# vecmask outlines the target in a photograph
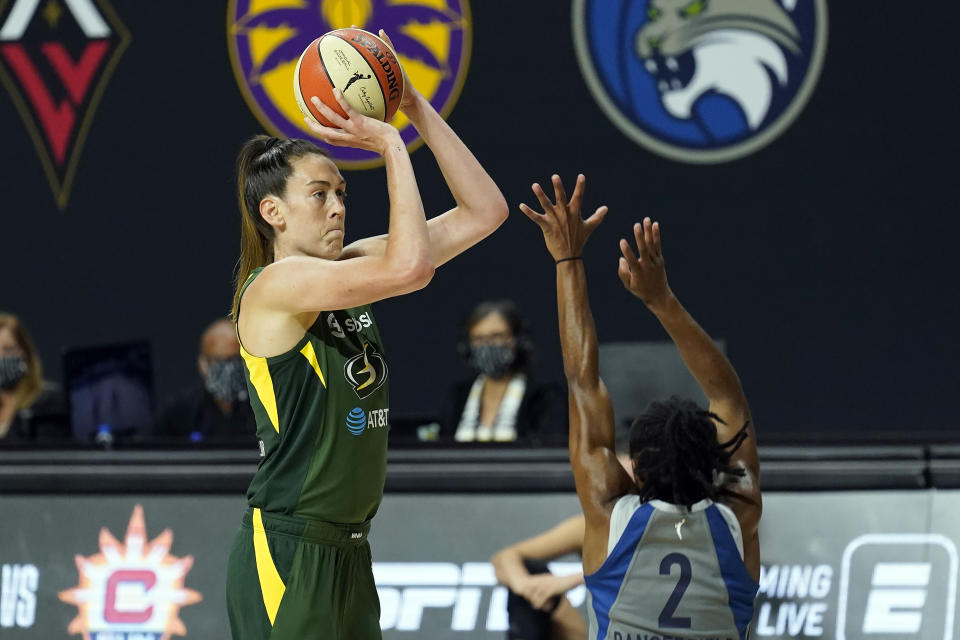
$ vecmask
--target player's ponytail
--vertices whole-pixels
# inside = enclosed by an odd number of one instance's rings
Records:
[[[297,139],[283,139],[262,135],[258,135],[248,140],[241,149],[237,161],[238,199],[241,216],[241,249],[236,271],[235,290],[230,316],[237,322],[242,288],[253,271],[274,261],[274,229],[260,216],[260,202],[269,195],[285,197],[287,179],[292,173],[292,161],[309,153],[330,157],[327,153],[312,143]]]

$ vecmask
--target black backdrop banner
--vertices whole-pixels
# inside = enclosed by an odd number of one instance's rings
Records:
[[[960,235],[954,158],[958,137],[953,32],[960,10],[951,3],[827,2],[829,32],[820,77],[793,123],[763,149],[726,163],[698,164],[669,160],[644,148],[615,125],[589,88],[575,50],[574,6],[584,2],[475,0],[459,19],[468,21],[470,35],[456,85],[449,87],[448,120],[494,176],[514,210],[509,221],[488,240],[438,271],[428,289],[375,307],[392,362],[394,415],[436,413],[451,378],[464,373],[454,349],[460,321],[475,303],[489,297],[514,297],[530,318],[537,344],[539,378],[561,378],[552,264],[535,229],[515,207],[532,199],[528,186],[557,172],[570,182],[579,171],[588,175],[587,208],[608,204],[612,213],[591,240],[585,257],[601,341],[656,340],[664,336],[649,314],[623,290],[616,276],[617,242],[642,215],[661,219],[671,283],[680,298],[713,335],[723,339],[744,383],[762,431],[771,437],[865,429],[892,435],[904,430],[946,435],[948,402],[959,390],[949,363],[958,361],[955,239]],[[64,347],[150,339],[161,398],[194,381],[196,343],[205,324],[228,312],[239,232],[232,163],[243,140],[266,127],[244,97],[230,62],[228,27],[233,2],[44,1],[9,0],[0,6],[0,21],[17,11],[37,13],[24,28],[0,32],[3,89],[0,93],[0,176],[4,197],[0,226],[0,308],[21,315],[39,345],[49,377],[57,379]],[[387,207],[383,168],[349,171],[348,240],[386,231]],[[419,147],[412,155],[427,212],[433,216],[453,204],[428,149]],[[429,13],[382,17],[396,27],[441,20]],[[341,19],[335,2],[308,2],[323,19]],[[48,98],[24,89],[30,63]],[[446,16],[453,3],[421,2]],[[785,0],[777,5],[802,9],[806,0]],[[690,72],[690,58],[680,57],[677,73]]]

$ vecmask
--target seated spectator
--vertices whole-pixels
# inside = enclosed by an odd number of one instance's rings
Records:
[[[450,392],[442,418],[440,438],[462,442],[487,441],[506,442],[520,440],[537,442],[547,440],[564,440],[568,430],[566,395],[560,385],[536,385],[530,378],[530,367],[533,354],[533,344],[527,332],[525,322],[512,300],[483,302],[470,313],[463,328],[460,351],[477,375],[475,379],[458,384]]]
[[[507,640],[586,640],[587,624],[565,597],[566,592],[584,583],[583,573],[555,577],[549,570],[547,562],[569,554],[581,555],[585,528],[585,517],[581,514],[569,518],[546,531],[497,551],[491,559],[498,582],[510,589],[507,605],[509,621]],[[618,432],[615,443],[617,458],[629,475],[633,478],[633,462],[630,457],[630,429],[623,429]]]
[[[247,389],[235,326],[229,319],[220,319],[211,324],[202,335],[198,360],[198,369],[201,380],[194,386],[182,392],[162,407],[157,426],[157,435],[163,437],[177,437],[197,441],[212,439],[254,439],[256,431],[254,415],[247,400]]]
[[[44,381],[40,358],[26,329],[16,316],[0,312],[0,444],[19,444],[69,439],[69,429],[62,394],[54,384]]]

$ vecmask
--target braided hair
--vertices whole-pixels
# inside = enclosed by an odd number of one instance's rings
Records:
[[[633,423],[630,434],[630,456],[633,461],[635,476],[642,485],[639,494],[643,502],[656,499],[689,508],[703,499],[744,498],[730,489],[729,485],[745,475],[745,470],[731,465],[731,458],[747,437],[749,422],[745,423],[730,441],[718,444],[716,423],[725,424],[719,416],[702,408],[692,401],[674,396],[665,401],[655,401]]]

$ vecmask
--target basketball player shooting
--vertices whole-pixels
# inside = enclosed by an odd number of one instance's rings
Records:
[[[710,402],[707,410],[678,397],[652,404],[631,426],[630,453],[637,481],[633,481],[616,460],[614,411],[598,369],[597,336],[589,304],[582,252],[586,241],[608,213],[603,206],[585,220],[579,215],[586,181],[581,174],[569,201],[559,176],[553,176],[554,203],[537,183],[532,189],[544,210],[541,215],[522,203],[519,208],[541,228],[548,249],[556,262],[560,334],[569,393],[570,426],[569,451],[578,495],[585,517],[583,563],[588,596],[589,639],[623,640],[656,636],[678,640],[745,639],[752,616],[760,568],[758,528],[762,508],[758,477],[759,465],[749,408],[736,372],[716,345],[679,302],[668,285],[661,248],[661,226],[647,218],[633,227],[636,252],[625,239],[620,242],[619,276],[627,290],[642,300],[675,342],[684,361]]]

